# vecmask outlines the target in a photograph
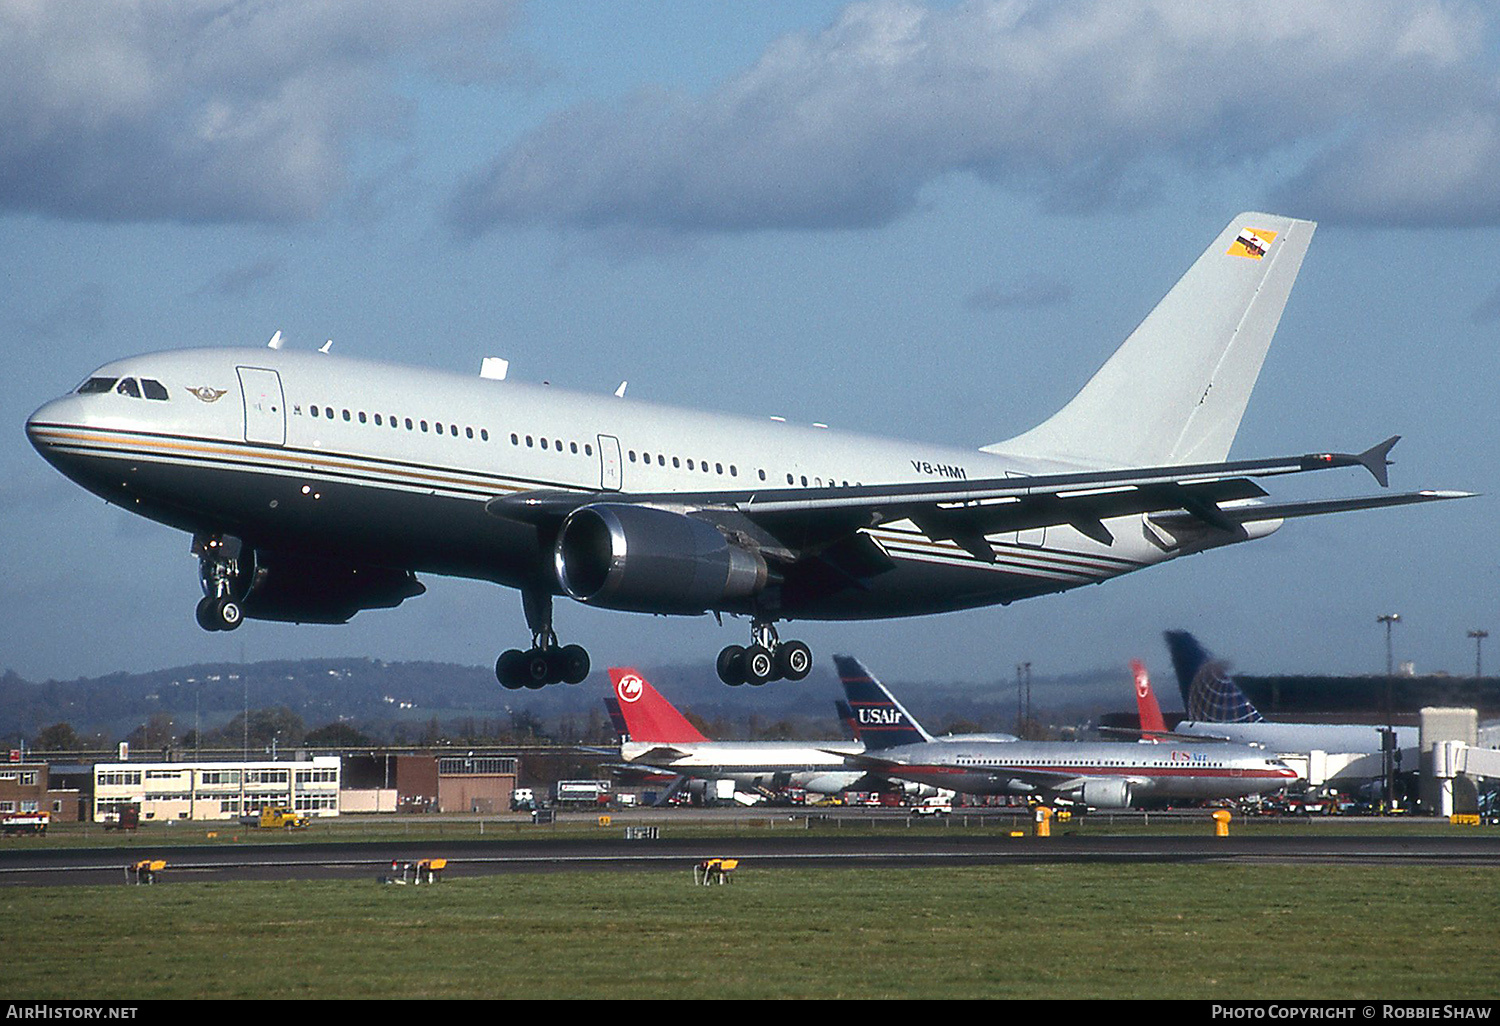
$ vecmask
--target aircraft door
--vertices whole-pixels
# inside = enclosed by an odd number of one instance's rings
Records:
[[[242,389],[245,441],[264,443],[280,446],[285,444],[286,426],[283,394],[279,374],[273,370],[238,366],[237,371]]]
[[[620,491],[622,487],[622,471],[621,450],[618,438],[602,434],[598,436],[599,452],[601,463],[601,491]]]

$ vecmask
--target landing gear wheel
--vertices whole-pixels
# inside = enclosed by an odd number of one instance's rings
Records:
[[[524,654],[522,664],[522,680],[525,687],[532,689],[539,689],[556,680],[553,674],[552,662],[547,651],[537,648],[533,648]]]
[[[233,630],[239,627],[243,620],[243,612],[238,602],[228,598],[223,598],[216,601],[214,605],[214,614],[219,630]]]
[[[717,660],[717,671],[721,681],[731,686],[738,686],[745,683],[745,648],[737,645],[731,645],[724,648],[720,653]]]
[[[497,660],[495,670],[498,682],[504,687],[511,690],[519,689],[524,686],[523,669],[525,654],[518,650],[513,649],[505,651]]]
[[[780,645],[776,652],[776,664],[779,677],[794,681],[800,681],[808,675],[812,666],[812,653],[807,645],[799,641],[789,641]]]
[[[745,682],[753,686],[762,686],[776,676],[776,659],[772,652],[762,645],[754,644],[745,649],[743,661]]]
[[[205,596],[197,605],[195,611],[195,618],[199,626],[206,631],[216,631],[220,629],[219,625],[215,622],[214,599]]]
[[[558,654],[560,667],[559,679],[569,684],[577,684],[586,679],[590,671],[591,665],[587,651],[580,645],[569,645],[562,648]]]

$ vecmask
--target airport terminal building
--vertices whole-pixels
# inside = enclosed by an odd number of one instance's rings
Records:
[[[135,763],[131,762],[101,763],[93,767],[93,822],[107,822],[127,806],[139,806],[141,821],[202,820],[232,820],[270,806],[285,806],[315,818],[338,815],[342,760],[336,757],[318,757],[307,761],[291,762],[194,763],[182,762]]]

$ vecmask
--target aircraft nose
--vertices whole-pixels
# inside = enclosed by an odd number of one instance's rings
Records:
[[[63,397],[44,404],[29,417],[26,423],[26,432],[28,439],[41,456],[50,463],[57,465],[57,453],[58,431],[76,423],[77,418],[70,409],[73,404],[72,397]]]

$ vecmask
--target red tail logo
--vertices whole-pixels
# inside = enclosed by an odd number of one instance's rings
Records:
[[[1133,671],[1141,730],[1149,734],[1153,732],[1166,732],[1166,726],[1158,704],[1154,696],[1146,669],[1139,660],[1132,660],[1131,665]]]
[[[655,690],[637,670],[627,667],[611,667],[609,672],[628,733],[632,741],[659,743],[681,743],[709,740],[689,722],[675,707]]]

